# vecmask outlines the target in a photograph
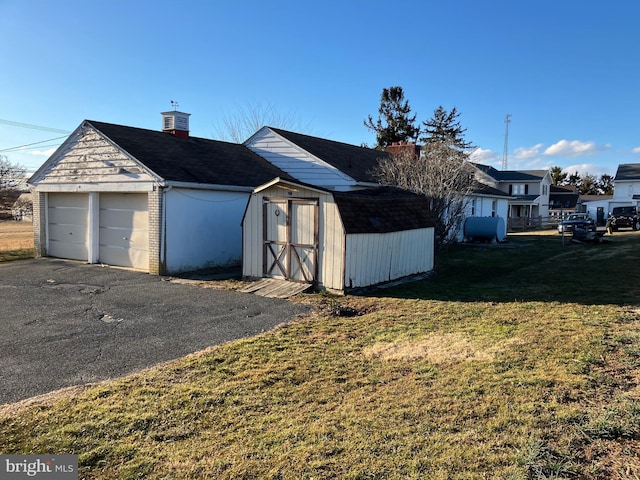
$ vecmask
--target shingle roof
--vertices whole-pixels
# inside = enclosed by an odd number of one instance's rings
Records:
[[[379,187],[370,189],[345,192],[332,192],[341,216],[346,233],[350,234],[367,233],[383,233],[433,227],[434,223],[431,214],[428,199],[424,196],[390,187]]]
[[[472,164],[481,171],[498,181],[539,181],[547,174],[547,170],[508,170],[500,171],[491,166],[475,163]]]
[[[157,131],[87,120],[87,122],[148,168],[167,181],[254,187],[262,184],[276,177],[289,179],[291,177],[259,156],[243,145],[194,137],[180,138],[170,134]]]
[[[614,180],[616,181],[635,180],[640,180],[640,164],[619,164]]]
[[[311,154],[333,166],[360,182],[370,182],[377,183],[377,179],[373,176],[372,172],[380,159],[392,155],[386,152],[357,146],[335,141],[269,127],[273,131],[302,148]]]
[[[500,190],[485,184],[476,181],[474,183],[472,193],[480,195],[485,195],[498,196],[509,197],[509,194]]]

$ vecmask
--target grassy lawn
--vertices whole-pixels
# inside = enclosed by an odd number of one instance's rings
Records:
[[[640,479],[640,232],[617,233],[606,245],[561,245],[559,235],[516,235],[504,246],[462,246],[443,252],[433,278],[360,296],[303,295],[292,300],[314,304],[314,313],[256,337],[229,343],[131,376],[33,402],[0,408],[0,453],[78,453],[82,479],[142,478],[169,479],[217,478],[366,479],[523,479],[546,478]]]
[[[33,224],[28,222],[9,220],[0,220],[0,262],[30,258],[34,257],[34,245]]]

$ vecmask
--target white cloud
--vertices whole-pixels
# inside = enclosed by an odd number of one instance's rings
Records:
[[[570,175],[577,172],[582,176],[586,174],[590,174],[599,177],[604,174],[608,174],[611,175],[611,171],[607,168],[600,165],[584,163],[580,164],[571,165],[563,167],[562,171]]]
[[[575,140],[569,141],[563,139],[547,148],[543,153],[544,155],[549,156],[572,157],[577,157],[591,155],[606,149],[610,148],[610,145],[605,145],[601,147],[597,146],[593,141],[585,142]]]
[[[486,149],[486,150],[479,147],[470,154],[470,160],[473,162],[488,165],[499,162],[499,158],[496,152],[491,151],[493,150]]]
[[[640,153],[640,147],[635,147],[637,148],[632,149],[632,153]]]
[[[31,155],[42,156],[50,157],[56,150],[56,148],[49,148],[51,149],[43,150],[44,151],[38,150],[34,150],[30,152]]]
[[[514,151],[513,157],[518,160],[525,160],[536,157],[540,155],[540,151],[544,144],[537,144],[533,146],[528,148],[522,147],[516,148]]]

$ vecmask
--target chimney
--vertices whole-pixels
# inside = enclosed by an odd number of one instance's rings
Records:
[[[387,146],[385,149],[386,152],[396,155],[410,154],[417,158],[420,154],[420,147],[413,142],[400,141],[402,142],[392,142],[392,145]]]
[[[189,138],[189,118],[190,114],[177,111],[169,111],[167,112],[162,112],[163,123],[162,124],[162,131],[173,135],[180,138]]]

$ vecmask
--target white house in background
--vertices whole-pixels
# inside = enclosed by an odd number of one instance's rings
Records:
[[[511,170],[500,171],[491,166],[475,163],[471,163],[476,169],[476,180],[510,195],[507,219],[524,218],[535,218],[540,217],[545,218],[549,216],[551,176],[549,170],[523,170],[519,171]]]
[[[388,187],[383,187],[346,191],[334,191],[320,187],[277,178],[253,191],[243,218],[243,277],[268,277],[306,283],[313,283],[322,288],[341,292],[356,288],[365,287],[433,270],[434,260],[434,226],[427,197]]]
[[[593,196],[585,197],[581,196],[581,206],[582,210],[588,213],[595,220],[604,217],[605,221],[614,207],[625,206],[633,206],[640,207],[640,164],[620,164],[614,178],[614,192],[613,196]]]
[[[620,164],[614,178],[614,189],[613,202],[622,206],[627,205],[640,206],[640,164]]]
[[[189,114],[174,111],[162,113],[163,132],[85,120],[29,180],[34,206],[33,218],[36,253],[41,255],[128,267],[156,274],[169,274],[206,268],[240,265],[242,250],[241,218],[250,194],[255,187],[279,176],[287,178],[286,174],[242,145],[189,137]]]

